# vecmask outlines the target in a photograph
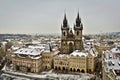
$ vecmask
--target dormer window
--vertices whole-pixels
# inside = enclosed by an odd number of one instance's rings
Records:
[[[118,48],[116,48],[116,51],[118,51]]]
[[[118,62],[119,67],[120,66],[120,62]]]
[[[114,67],[115,64],[112,60],[112,64]]]
[[[22,52],[22,50],[19,51]]]
[[[33,52],[32,50],[31,53]]]
[[[111,60],[110,62],[109,60],[108,65],[111,66],[112,64]]]

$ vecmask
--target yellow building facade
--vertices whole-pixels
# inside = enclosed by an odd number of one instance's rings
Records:
[[[53,52],[44,52],[40,55],[42,56],[42,61],[43,65],[42,65],[44,70],[48,70],[52,69],[53,64],[53,60],[54,54]]]
[[[24,73],[28,72],[37,73],[41,72],[42,68],[42,63],[41,58],[36,60],[30,59],[29,57],[21,58],[16,55],[17,56],[15,56],[12,58],[13,70],[16,71],[26,72]]]
[[[55,56],[54,59],[54,69],[57,70],[65,71],[76,72],[80,72],[84,73],[89,72],[90,73],[94,73],[96,67],[96,63],[95,60],[97,60],[97,56],[93,55],[91,52],[87,52],[83,53],[85,52],[80,52],[77,50],[75,51],[69,55],[65,54],[60,54]]]
[[[11,55],[12,58],[11,59],[13,65],[13,69],[14,71],[18,71],[26,73],[29,72],[34,73],[38,73],[42,71],[42,61],[41,56],[38,50],[38,53],[37,51],[32,49],[23,48],[21,49],[20,49],[13,53]]]

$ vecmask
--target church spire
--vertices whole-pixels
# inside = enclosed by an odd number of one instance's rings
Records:
[[[63,23],[63,27],[67,27],[67,23],[66,12],[64,15]]]
[[[79,16],[79,11],[78,11],[76,20],[76,24],[74,25],[74,29],[78,29],[83,30],[83,24],[81,22],[81,18]]]
[[[77,15],[76,22],[76,26],[79,27],[81,22],[81,19],[79,17],[79,10]]]

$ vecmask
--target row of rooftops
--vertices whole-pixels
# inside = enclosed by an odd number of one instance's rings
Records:
[[[41,53],[44,52],[48,52],[49,54],[50,50],[50,45],[48,44],[39,44],[37,45],[30,45],[25,48],[21,46],[17,46],[13,45],[11,48],[13,55],[12,53],[12,57],[16,56],[16,55],[21,58],[30,57],[28,58],[35,59],[40,59],[41,57]]]
[[[35,56],[42,54],[40,53],[45,52],[51,53],[49,52],[51,52],[50,47],[50,45],[48,44],[40,44],[38,45],[37,45],[33,46],[35,45],[30,45],[26,48],[24,48],[21,46],[12,46],[11,49],[12,49],[14,54],[16,54],[20,56],[21,55]],[[76,50],[71,53],[68,55],[62,55],[64,54],[58,55],[59,57],[66,56],[77,56],[82,57],[82,56],[86,57],[88,54],[89,53],[93,56],[96,57],[97,57],[98,53],[95,48],[89,48],[89,52],[88,51],[84,51]],[[52,48],[52,50],[56,56],[60,51],[57,49],[59,49],[58,46],[54,46],[56,47]]]

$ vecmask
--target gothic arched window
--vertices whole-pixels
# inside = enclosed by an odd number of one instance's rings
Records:
[[[77,37],[79,35],[79,31],[77,31]]]
[[[65,32],[63,32],[64,37],[65,36]]]
[[[69,43],[69,53],[72,53],[73,51],[73,44],[71,43]]]

